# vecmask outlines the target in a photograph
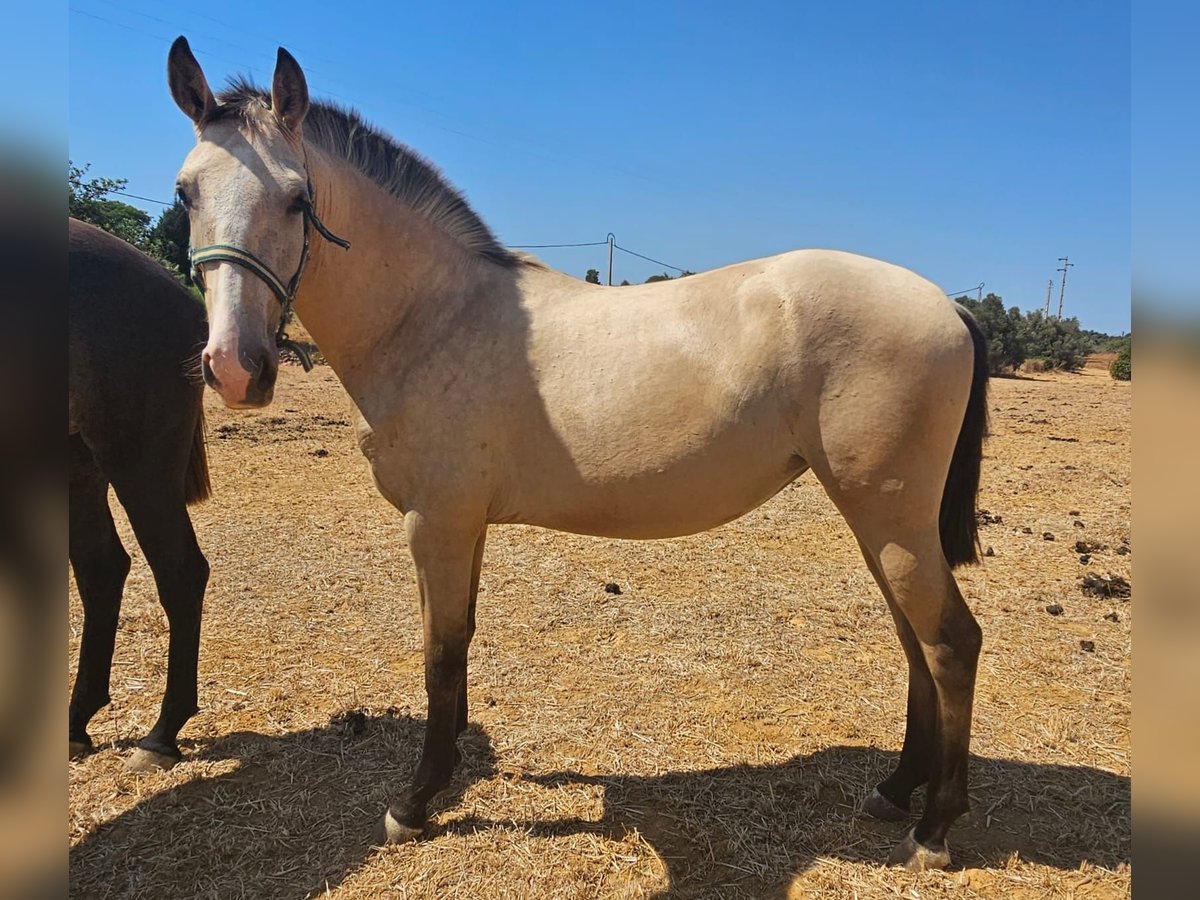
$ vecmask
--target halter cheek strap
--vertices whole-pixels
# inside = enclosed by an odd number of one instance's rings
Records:
[[[280,322],[275,339],[277,346],[295,353],[306,372],[311,371],[313,364],[307,350],[289,338],[285,329],[285,323],[289,315],[309,256],[310,234],[309,229],[310,223],[324,239],[348,250],[351,243],[335,235],[326,228],[315,213],[315,198],[312,182],[308,180],[308,198],[304,205],[303,242],[300,260],[296,271],[286,284],[265,262],[249,251],[229,244],[215,244],[189,250],[189,259],[193,279],[204,291],[205,287],[201,264],[209,262],[228,262],[245,268],[267,284],[282,306]]]

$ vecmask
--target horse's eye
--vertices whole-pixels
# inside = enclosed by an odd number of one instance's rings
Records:
[[[294,197],[288,208],[288,212],[293,214],[302,212],[306,207],[308,203],[308,199],[306,195],[301,194]]]
[[[190,209],[192,204],[191,200],[185,191],[181,186],[176,186],[176,196],[181,205],[186,209]]]

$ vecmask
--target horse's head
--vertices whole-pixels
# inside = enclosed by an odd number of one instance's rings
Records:
[[[277,335],[305,262],[311,197],[301,129],[310,101],[304,75],[294,58],[280,47],[269,100],[256,95],[239,97],[237,102],[218,104],[184,37],[171,46],[167,78],[175,101],[194,124],[198,143],[184,161],[177,178],[178,195],[189,212],[194,271],[204,290],[210,321],[209,339],[201,357],[204,378],[231,408],[263,407],[271,401],[278,368]]]

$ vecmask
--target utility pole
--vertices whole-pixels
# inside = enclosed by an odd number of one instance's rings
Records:
[[[1048,279],[1047,292],[1044,313],[1044,317],[1048,319],[1049,317],[1051,299],[1053,283],[1053,278]]]
[[[982,290],[984,286],[985,282],[980,282],[977,286],[977,301],[981,303],[982,299]]]
[[[1062,272],[1062,278],[1058,308],[1058,314],[1057,318],[1061,321],[1063,310],[1063,306],[1068,268],[1075,264],[1068,262],[1068,257],[1063,257],[1058,259],[1062,266],[1056,270]]]
[[[613,257],[613,253],[615,242],[615,235],[611,232],[607,234],[606,240],[608,244],[608,269],[607,282],[608,286],[612,286]]]

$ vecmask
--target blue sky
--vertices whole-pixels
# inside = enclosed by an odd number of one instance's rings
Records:
[[[305,68],[312,93],[347,103],[439,164],[506,243],[531,244],[600,241],[612,230],[622,245],[668,263],[697,270],[804,246],[837,247],[887,259],[915,269],[950,290],[984,286],[1023,308],[1040,307],[1061,255],[1071,256],[1065,311],[1089,327],[1116,332],[1129,328],[1130,244],[1130,16],[1128,3],[623,3],[320,4],[69,0],[69,141],[72,160],[91,163],[93,174],[127,177],[131,193],[170,199],[175,171],[194,139],[165,86],[165,59],[170,39],[185,33],[214,86],[236,71],[268,82],[278,43],[290,48]],[[549,263],[577,275],[605,265],[605,248],[540,251]],[[641,280],[662,268],[618,253],[614,279]]]

